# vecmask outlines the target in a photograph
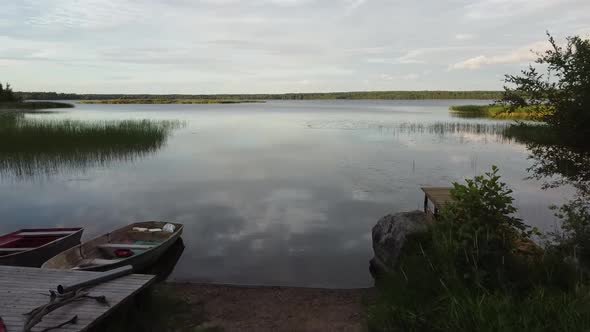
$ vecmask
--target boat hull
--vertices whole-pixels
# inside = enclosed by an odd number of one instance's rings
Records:
[[[99,251],[98,247],[118,242],[125,232],[132,232],[133,227],[162,227],[166,222],[147,222],[132,224],[110,233],[98,237],[69,249],[50,259],[42,265],[42,268],[57,269],[73,269],[85,271],[107,271],[128,265],[133,266],[133,272],[140,272],[154,264],[181,236],[183,229],[182,224],[174,224],[176,228],[175,232],[164,238],[157,245],[150,249],[127,258],[118,260],[113,260],[113,263],[103,263],[99,265],[91,266],[84,266],[82,262],[92,257],[96,258]],[[149,233],[139,234],[149,237]],[[160,232],[160,236],[167,233]]]
[[[6,256],[0,256],[0,265],[32,267],[41,267],[44,262],[58,254],[80,244],[83,229],[80,229],[72,234],[40,247],[30,250]]]

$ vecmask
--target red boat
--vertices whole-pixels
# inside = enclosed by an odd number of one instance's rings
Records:
[[[76,245],[80,244],[83,228],[47,228],[43,229],[23,229],[6,235],[0,236],[0,265],[36,267],[40,267],[44,262],[58,254]]]

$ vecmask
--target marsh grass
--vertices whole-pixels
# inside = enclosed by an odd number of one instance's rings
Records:
[[[11,175],[20,178],[33,177],[37,175],[50,175],[63,170],[82,170],[95,166],[103,166],[115,161],[132,161],[155,152],[163,146],[172,131],[183,123],[172,121],[162,121],[158,122],[145,120],[109,121],[90,122],[71,120],[49,120],[27,117],[23,114],[5,114],[0,117],[0,175]]]
[[[546,107],[542,107],[528,106],[511,109],[510,107],[501,105],[462,105],[458,106],[452,106],[449,108],[451,111],[451,115],[458,117],[471,118],[478,118],[485,117],[497,119],[510,119],[521,120],[542,121],[547,115],[551,113],[550,109]]]
[[[435,122],[430,124],[412,123],[401,123],[398,128],[400,132],[417,133],[424,133],[433,134],[441,136],[459,134],[465,134],[500,135],[511,125],[507,123],[486,123],[464,122]]]
[[[415,122],[389,122],[369,121],[365,122],[335,121],[323,121],[319,122],[307,122],[307,128],[312,129],[331,129],[354,130],[361,130],[368,129],[381,131],[385,133],[398,134],[433,134],[442,136],[465,133],[476,134],[492,134],[499,135],[512,124],[505,122],[496,122],[488,121],[482,122],[460,121]]]
[[[83,101],[77,103],[84,104],[228,104],[251,103],[264,103],[264,101],[254,100],[226,100],[204,99],[113,99],[109,100],[105,100]]]

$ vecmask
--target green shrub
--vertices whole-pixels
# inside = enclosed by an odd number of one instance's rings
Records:
[[[379,295],[377,302],[368,308],[368,327],[372,331],[590,331],[590,288],[580,276],[578,270],[555,245],[549,245],[546,251],[530,256],[521,254],[518,243],[528,240],[536,232],[513,215],[517,212],[513,205],[512,192],[500,179],[497,168],[493,166],[492,171],[469,180],[463,185],[455,183],[451,193],[455,201],[443,208],[439,216],[426,233],[414,235],[406,240],[397,269],[378,282]]]
[[[513,261],[512,257],[517,241],[528,241],[533,231],[518,218],[513,215],[518,211],[513,205],[512,190],[500,181],[497,167],[493,166],[491,171],[482,176],[477,176],[473,179],[467,179],[465,185],[454,183],[454,188],[450,191],[453,201],[443,208],[432,230],[436,251],[446,256],[451,271],[458,273],[467,281],[473,282],[477,286],[497,287],[509,281],[505,279],[507,263]]]

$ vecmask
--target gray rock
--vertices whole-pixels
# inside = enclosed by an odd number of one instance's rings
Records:
[[[383,216],[372,229],[372,237],[374,257],[371,261],[371,271],[375,276],[384,272],[389,273],[395,269],[399,256],[408,235],[427,231],[428,219],[423,211],[412,211]]]

